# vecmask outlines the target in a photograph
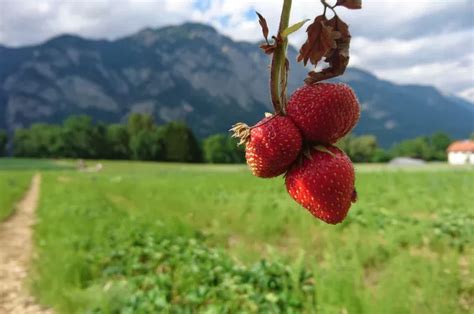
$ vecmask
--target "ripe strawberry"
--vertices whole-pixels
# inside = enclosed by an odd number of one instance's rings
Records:
[[[288,117],[278,115],[276,116],[268,116],[251,128],[241,122],[237,124],[230,130],[234,131],[234,137],[239,137],[242,143],[246,143],[246,160],[252,172],[255,176],[266,178],[274,177],[283,174],[296,159],[300,151],[302,144],[302,137],[300,132],[294,124]]]
[[[352,130],[359,118],[360,114],[359,103],[352,89],[347,84],[329,83],[320,83],[312,85],[306,85],[295,91],[289,100],[287,108],[287,114],[301,131],[304,138],[309,141],[323,143],[334,143]]]
[[[333,146],[329,145],[325,147],[320,145],[319,149],[313,149],[308,157],[303,159],[301,163],[295,163],[293,167],[289,170],[286,176],[286,187],[288,192],[294,200],[311,212],[311,214],[327,223],[336,224],[342,221],[345,217],[351,205],[351,202],[355,202],[357,195],[354,188],[355,179],[354,168],[348,156],[343,151]]]

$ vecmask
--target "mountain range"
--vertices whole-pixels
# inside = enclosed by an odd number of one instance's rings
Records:
[[[129,36],[115,40],[93,40],[71,35],[58,36],[41,44],[16,48],[0,46],[0,127],[9,131],[38,122],[58,123],[73,114],[88,114],[97,121],[110,122],[123,122],[131,112],[144,112],[152,114],[158,123],[182,119],[201,137],[220,132],[226,132],[233,123],[241,121],[251,124],[263,117],[264,112],[272,110],[268,89],[269,57],[262,53],[255,43],[235,41],[219,33],[213,28],[203,24],[188,23],[155,29],[148,28]],[[361,69],[350,68],[337,81],[348,83],[356,92],[361,103],[361,119],[354,131],[355,134],[375,134],[382,146],[387,147],[401,140],[444,130],[454,138],[466,138],[474,129],[474,104],[443,93],[430,86],[412,85],[400,85],[385,81]],[[302,83],[307,71],[302,65],[290,62],[289,90],[293,91]],[[296,49],[289,47],[289,59],[295,61],[297,53]]]

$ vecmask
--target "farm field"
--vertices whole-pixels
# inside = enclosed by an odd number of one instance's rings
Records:
[[[14,209],[15,204],[22,196],[28,187],[34,172],[39,170],[43,171],[71,167],[69,163],[54,162],[48,160],[20,159],[0,158],[0,221],[4,220],[11,214]]]
[[[0,171],[0,222],[8,217],[14,210],[15,202],[19,200],[29,185],[32,176],[31,173],[26,172],[22,171],[10,171],[7,173]]]
[[[97,173],[80,172],[66,167],[75,163],[65,162],[43,165],[41,194],[34,236],[38,256],[32,264],[31,289],[42,303],[51,306],[59,313],[127,313],[180,312],[232,313],[236,312],[335,313],[469,313],[474,307],[474,268],[471,262],[474,252],[474,169],[436,165],[407,169],[376,165],[357,165],[357,185],[359,200],[353,207],[344,223],[334,226],[319,222],[290,199],[285,190],[282,178],[263,180],[252,177],[244,166],[163,164],[130,162],[103,162],[104,170]],[[0,160],[0,177],[15,176],[20,170],[17,162]],[[25,161],[26,169],[23,173],[31,178],[32,170]]]

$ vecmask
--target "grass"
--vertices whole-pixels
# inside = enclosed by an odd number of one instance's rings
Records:
[[[33,172],[39,170],[44,171],[62,169],[68,169],[72,168],[71,162],[63,162],[43,159],[11,158],[0,158],[0,221],[4,220],[13,213],[16,202],[20,200],[22,196],[26,191],[30,183]]]
[[[25,192],[30,183],[31,177],[31,173],[22,171],[0,171],[0,221],[4,220],[12,214],[14,210],[15,204],[21,197]]]
[[[17,158],[4,158],[0,157],[0,172],[7,171],[36,171],[40,170],[43,171],[63,169],[72,169],[74,166],[74,162],[69,161],[46,159]]]
[[[41,301],[64,313],[89,313],[210,312],[277,312],[294,313],[318,311],[324,313],[467,313],[472,309],[474,297],[473,267],[468,260],[473,256],[474,226],[474,172],[472,168],[452,168],[441,165],[404,169],[381,166],[358,166],[357,183],[359,198],[345,222],[336,226],[327,225],[314,219],[287,196],[282,179],[264,180],[251,177],[244,166],[214,166],[146,163],[106,162],[102,173],[83,173],[67,170],[48,171],[43,174],[42,192],[35,235],[38,252],[32,284]]]

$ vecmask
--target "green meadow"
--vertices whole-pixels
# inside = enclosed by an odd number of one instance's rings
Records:
[[[0,160],[0,217],[11,210],[14,199],[20,198],[36,168],[42,175],[41,195],[33,234],[37,253],[29,280],[31,289],[41,303],[52,307],[59,313],[361,313],[469,313],[474,307],[474,268],[472,261],[474,250],[474,168],[436,164],[422,167],[398,168],[382,165],[358,165],[356,183],[359,199],[343,223],[335,226],[322,223],[292,201],[285,190],[283,178],[265,180],[252,177],[244,165],[194,165],[134,162],[103,162],[104,168],[99,172],[78,172],[72,162]]]
[[[0,171],[0,222],[8,217],[14,210],[15,204],[21,197],[27,188],[30,182],[31,177],[31,173],[26,173],[22,171],[10,171],[7,173]]]

